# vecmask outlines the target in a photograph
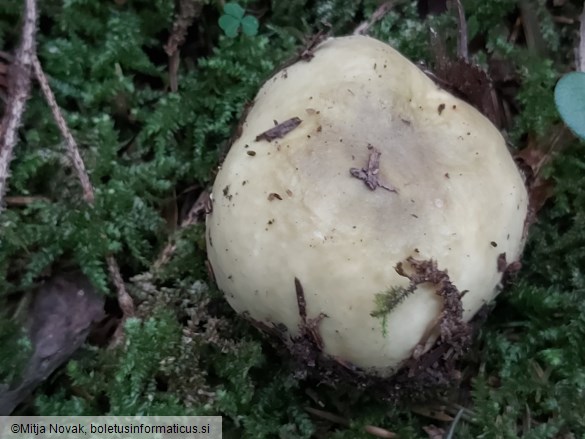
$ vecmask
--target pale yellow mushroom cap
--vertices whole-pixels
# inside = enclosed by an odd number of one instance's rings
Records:
[[[235,311],[246,312],[257,321],[285,325],[291,335],[297,334],[300,321],[294,278],[298,278],[304,289],[309,319],[326,313],[319,326],[325,352],[382,376],[390,375],[406,360],[436,322],[443,304],[431,286],[422,285],[387,315],[385,329],[380,318],[370,316],[376,309],[375,296],[393,287],[406,286],[409,280],[398,275],[393,267],[411,256],[421,260],[435,259],[459,291],[468,290],[463,299],[465,321],[496,296],[502,275],[498,268],[498,255],[505,253],[508,263],[520,259],[528,198],[522,178],[498,129],[474,108],[440,88],[417,67],[390,46],[369,37],[355,36],[330,39],[317,46],[310,61],[299,61],[276,74],[261,89],[216,178],[213,189],[213,211],[207,218],[207,253],[219,287]],[[372,191],[362,180],[351,175],[350,168],[365,169],[373,150],[380,151],[378,180],[396,192],[379,187]],[[297,116],[302,122],[281,138],[271,141],[256,139],[259,134]]]

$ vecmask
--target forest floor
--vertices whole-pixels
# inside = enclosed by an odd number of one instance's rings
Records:
[[[389,3],[372,0],[239,0],[243,16],[223,18],[239,8],[220,0],[72,0],[66,1],[4,0],[0,13],[0,392],[0,415],[222,415],[224,438],[585,438],[585,146],[563,125],[555,105],[554,88],[561,75],[579,69],[582,2],[571,0],[397,0]],[[479,109],[502,130],[518,162],[530,176],[531,208],[536,212],[521,267],[492,306],[467,355],[458,363],[462,381],[455,387],[441,389],[425,399],[390,404],[349,383],[332,388],[294,377],[291,361],[279,355],[263,335],[235,315],[211,281],[206,263],[204,231],[205,201],[218,166],[245,107],[265,80],[287,60],[299,54],[319,31],[334,35],[366,33],[392,45]]]

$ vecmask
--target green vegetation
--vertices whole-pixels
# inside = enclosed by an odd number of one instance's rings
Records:
[[[51,415],[124,414],[223,414],[225,438],[369,438],[363,427],[370,424],[393,431],[403,438],[428,438],[423,428],[435,423],[447,431],[450,424],[430,417],[428,408],[443,404],[443,415],[456,415],[459,403],[466,408],[452,438],[585,438],[585,193],[585,144],[574,141],[560,152],[542,174],[554,182],[554,196],[547,201],[531,231],[521,272],[499,298],[462,368],[466,389],[441,394],[442,402],[426,401],[416,407],[386,404],[349,386],[333,389],[294,379],[291,367],[259,333],[235,315],[210,282],[205,265],[203,225],[176,230],[198,194],[210,181],[246,104],[273,70],[299,51],[304,39],[328,23],[335,34],[349,33],[375,10],[380,2],[339,0],[240,1],[237,14],[230,5],[205,0],[181,50],[181,62],[175,78],[164,47],[175,20],[174,2],[135,0],[41,1],[37,53],[79,147],[97,195],[94,206],[87,206],[49,109],[36,85],[29,101],[11,169],[8,198],[30,197],[25,204],[9,204],[0,217],[0,382],[13,382],[31,349],[19,327],[30,291],[45,277],[78,266],[100,292],[115,301],[115,288],[110,283],[104,258],[114,255],[137,305],[136,316],[126,321],[126,343],[114,348],[88,343],[19,408],[20,413]],[[574,0],[552,9],[540,0],[464,1],[469,27],[473,60],[487,68],[489,57],[506,61],[515,79],[510,139],[520,149],[530,138],[543,141],[559,128],[553,90],[557,79],[571,68],[577,25],[553,20],[553,14],[566,14],[575,21],[583,4]],[[440,33],[450,54],[456,46],[457,24],[455,12],[420,19],[415,1],[403,1],[369,30],[371,35],[389,42],[414,60],[434,65],[432,46],[428,44],[428,25]],[[0,13],[0,50],[11,51],[19,40],[21,1],[4,0]],[[527,47],[522,39],[510,39],[521,3],[532,4],[543,45],[538,48]],[[169,240],[177,246],[171,259],[158,270],[152,266]],[[340,415],[348,424],[323,419],[306,411],[309,406]],[[259,20],[257,32],[243,22],[248,16]],[[233,17],[230,27],[220,22],[223,13]]]
[[[385,291],[376,295],[375,308],[371,315],[374,317],[380,318],[384,335],[386,335],[387,317],[394,309],[408,297],[413,291],[409,289],[400,287],[392,287]]]
[[[227,3],[224,7],[224,14],[219,19],[218,23],[227,36],[232,37],[236,37],[240,29],[246,36],[253,36],[257,35],[259,23],[255,17],[250,15],[245,15],[244,9],[236,3]]]

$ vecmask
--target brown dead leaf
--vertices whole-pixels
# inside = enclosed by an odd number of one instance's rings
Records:
[[[24,369],[20,382],[9,385],[0,385],[0,415],[8,415],[60,366],[67,362],[72,355],[83,345],[93,324],[104,318],[104,298],[97,294],[87,278],[81,272],[56,276],[44,285],[36,292],[28,314],[27,328],[32,345],[33,352]]]
[[[515,154],[514,158],[518,166],[525,175],[526,184],[529,194],[529,216],[527,220],[527,226],[533,223],[536,219],[536,215],[543,207],[548,199],[552,197],[554,193],[554,184],[552,180],[543,178],[541,174],[542,169],[554,158],[554,156],[564,149],[574,141],[574,137],[568,129],[564,125],[560,124],[554,128],[543,138],[537,138],[532,135],[528,137],[527,146]]]
[[[520,165],[525,173],[528,173],[527,177],[531,180],[535,178],[539,173],[542,168],[550,159],[550,154],[543,148],[539,147],[539,143],[533,134],[528,136],[528,137],[526,146],[515,154],[515,158],[517,162],[520,161]]]
[[[546,180],[538,178],[535,182],[530,189],[529,200],[530,209],[536,214],[543,208],[546,203],[554,194],[554,182],[550,179],[546,179]]]

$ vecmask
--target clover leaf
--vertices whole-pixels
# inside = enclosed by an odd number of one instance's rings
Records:
[[[247,35],[248,36],[255,36],[258,32],[259,25],[258,21],[255,17],[248,15],[243,18],[241,22],[243,33]]]
[[[233,38],[237,36],[238,32],[241,28],[243,33],[248,36],[255,36],[258,32],[259,25],[258,20],[254,17],[249,15],[245,15],[245,11],[239,4],[232,2],[224,4],[224,14],[219,19],[218,23],[220,27],[228,37]]]
[[[231,3],[226,3],[224,6],[224,14],[226,14],[240,20],[244,17],[245,13],[245,11],[240,5],[236,3],[230,2]]]
[[[573,72],[563,76],[558,82],[555,88],[555,103],[561,117],[565,123],[576,135],[585,140],[585,72]]]

